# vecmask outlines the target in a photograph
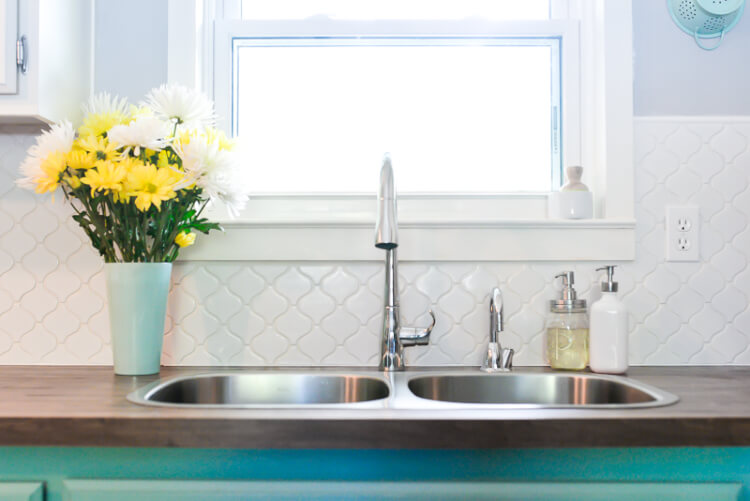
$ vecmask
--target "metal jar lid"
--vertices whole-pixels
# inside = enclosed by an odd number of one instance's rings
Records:
[[[550,300],[550,312],[561,313],[580,312],[586,310],[587,303],[585,299],[579,299],[567,300],[560,299],[556,300]]]

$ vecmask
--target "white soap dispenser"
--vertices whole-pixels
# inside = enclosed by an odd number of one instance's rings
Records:
[[[626,306],[617,298],[618,283],[613,281],[614,265],[597,269],[597,271],[607,271],[607,280],[601,283],[602,297],[590,307],[590,338],[589,343],[590,357],[589,364],[592,371],[600,373],[620,374],[625,372],[628,368],[628,314]]]

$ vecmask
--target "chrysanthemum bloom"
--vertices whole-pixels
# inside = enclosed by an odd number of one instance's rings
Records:
[[[203,94],[185,86],[173,84],[165,84],[149,92],[146,98],[148,106],[153,110],[156,117],[182,124],[187,128],[201,128],[214,125],[215,115],[212,102]]]
[[[100,137],[92,136],[88,136],[77,139],[76,145],[80,148],[95,155],[96,159],[101,161],[110,160],[120,155],[117,150],[120,146],[116,143]]]
[[[41,173],[35,180],[36,183],[35,192],[41,194],[55,191],[58,188],[62,175],[66,168],[66,158],[64,153],[60,152],[52,152],[41,162]]]
[[[126,125],[116,125],[110,129],[107,136],[109,140],[113,141],[119,145],[127,148],[126,152],[132,147],[136,156],[140,154],[140,149],[144,148],[156,151],[161,150],[172,141],[169,137],[171,132],[169,129],[169,124],[161,120],[151,117],[143,117],[135,120]]]
[[[128,105],[125,99],[105,93],[101,93],[92,97],[87,104],[83,107],[84,115],[83,124],[79,127],[78,131],[81,137],[91,136],[98,137],[103,135],[114,126],[122,124],[126,124],[132,119],[127,110]]]
[[[79,149],[78,150],[74,149],[67,153],[66,160],[68,167],[75,170],[85,170],[93,167],[96,161],[96,157],[95,154]]]
[[[176,194],[174,187],[181,180],[182,176],[168,168],[159,169],[155,166],[151,164],[142,164],[136,166],[128,172],[127,179],[127,192],[129,196],[135,196],[135,204],[138,209],[145,212],[153,205],[160,210],[161,208],[161,202],[174,198]]]
[[[123,189],[123,182],[127,174],[125,167],[118,163],[108,160],[101,160],[96,162],[95,167],[86,171],[85,177],[81,178],[81,182],[89,186],[91,190],[91,195],[93,198],[98,190],[104,193],[119,192]]]
[[[219,200],[225,204],[230,214],[235,215],[245,206],[247,200],[246,189],[240,177],[240,167],[237,161],[237,157],[227,150],[220,148],[219,141],[208,142],[203,135],[200,141],[192,140],[188,143],[179,145],[177,152],[181,159],[185,175],[184,184],[195,184],[204,190],[210,199]]]
[[[63,154],[68,152],[72,149],[75,133],[72,124],[66,120],[60,123],[52,125],[49,131],[45,131],[36,139],[36,143],[28,149],[26,158],[20,168],[22,177],[16,181],[17,185],[26,189],[37,190],[37,180],[47,175],[42,168],[42,164],[48,157],[51,153],[58,152]]]

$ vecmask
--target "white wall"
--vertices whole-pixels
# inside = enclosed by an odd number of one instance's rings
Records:
[[[95,76],[94,85],[96,93],[104,91],[124,97],[134,103],[139,102],[150,89],[167,81],[167,0],[95,0]]]
[[[636,115],[750,115],[750,13],[745,12],[736,27],[726,35],[724,43],[716,51],[706,51],[699,48],[691,37],[680,30],[670,17],[666,0],[633,0],[634,48],[635,56],[634,79],[634,110]]]

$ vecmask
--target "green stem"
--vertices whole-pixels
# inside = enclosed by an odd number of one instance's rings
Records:
[[[88,220],[93,226],[97,237],[100,243],[98,249],[103,256],[106,262],[116,262],[116,255],[111,242],[111,236],[107,230],[106,220],[94,205],[96,199],[88,196],[88,194],[83,194],[83,196],[77,197],[81,202],[84,207]]]

